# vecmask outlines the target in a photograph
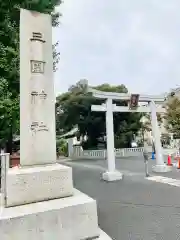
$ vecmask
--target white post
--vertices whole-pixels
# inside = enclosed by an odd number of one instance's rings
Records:
[[[8,153],[4,153],[4,152],[3,148],[0,153],[0,163],[1,167],[0,171],[1,187],[1,191],[0,191],[2,195],[1,197],[0,195],[0,205],[6,206],[6,197],[7,199],[6,184],[7,172],[9,168],[10,154]]]
[[[73,155],[73,142],[74,138],[69,138],[68,141],[68,157],[72,157]]]
[[[107,149],[107,157],[108,167],[108,171],[103,174],[103,179],[106,181],[114,181],[122,179],[122,175],[120,172],[116,171],[115,164],[115,160],[114,141],[114,131],[113,112],[113,108],[112,99],[109,99],[109,97],[106,101],[106,131]]]
[[[155,147],[156,153],[156,164],[153,168],[153,171],[156,172],[166,172],[170,170],[170,168],[165,165],[162,153],[162,149],[160,137],[160,132],[158,124],[156,108],[154,101],[152,101],[150,102],[151,114],[152,132],[152,133],[154,140]]]

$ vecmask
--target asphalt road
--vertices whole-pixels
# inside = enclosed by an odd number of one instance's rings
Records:
[[[144,166],[143,159],[133,158],[128,158],[116,160],[117,169],[121,170],[125,175],[123,180],[116,182],[107,183],[100,179],[101,174],[106,168],[106,162],[102,160],[97,161],[91,160],[67,162],[67,164],[73,167],[73,175],[75,187],[85,193],[97,200],[98,208],[99,226],[110,236],[116,240],[180,240],[180,188],[150,181],[144,178]],[[172,177],[180,179],[180,171],[175,169],[172,173],[164,174],[164,176]],[[150,168],[154,161],[151,160],[149,164]],[[154,174],[150,172],[151,175]]]

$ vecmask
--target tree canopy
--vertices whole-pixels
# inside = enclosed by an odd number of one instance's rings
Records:
[[[91,94],[86,92],[87,85],[81,84],[85,81],[80,81],[75,85],[71,86],[67,92],[62,94],[57,97],[56,108],[58,113],[56,121],[57,133],[62,134],[70,130],[77,125],[79,129],[79,134],[82,136],[88,135],[88,140],[85,145],[85,147],[90,148],[95,148],[98,144],[99,138],[106,136],[105,119],[105,113],[101,112],[91,112],[91,104],[101,104],[103,101],[99,99],[95,99]],[[137,113],[114,113],[114,123],[115,141],[116,147],[125,147],[129,145],[133,137],[133,134],[137,133],[141,126],[140,117],[141,119],[141,114]],[[127,93],[128,91],[124,85],[112,86],[108,84],[102,84],[95,87],[95,89],[108,92],[112,92]],[[127,102],[121,101],[115,102],[118,105],[127,105]]]
[[[61,0],[16,0],[6,1],[0,0],[0,57],[0,121],[0,145],[7,145],[8,151],[11,152],[12,135],[18,133],[19,129],[19,36],[20,8],[24,8],[30,10],[35,10],[43,13],[47,13],[52,14],[52,25],[57,27],[59,14],[55,12],[55,7],[60,4],[61,4]],[[56,70],[56,65],[59,59],[59,54],[56,50],[57,43],[53,46],[54,66],[54,70]]]
[[[167,110],[165,115],[166,123],[166,129],[170,132],[174,134],[179,138],[180,136],[180,99],[178,97],[174,96],[171,99],[170,97],[167,103]]]

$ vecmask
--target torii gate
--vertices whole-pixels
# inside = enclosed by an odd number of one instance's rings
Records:
[[[87,91],[92,93],[95,98],[102,99],[106,100],[106,102],[100,105],[92,105],[91,108],[92,111],[100,112],[106,112],[106,124],[107,146],[107,151],[108,171],[103,174],[103,179],[107,181],[114,181],[122,179],[122,174],[116,170],[115,163],[114,140],[114,129],[113,116],[113,112],[151,112],[152,133],[154,138],[155,147],[156,151],[156,165],[152,167],[154,172],[167,172],[171,169],[164,163],[160,138],[160,132],[157,119],[157,112],[165,113],[165,109],[161,107],[157,107],[156,104],[162,104],[164,101],[164,96],[142,95],[134,95],[122,93],[106,92],[101,91],[90,88]],[[125,100],[130,102],[132,100],[132,96],[136,98],[135,100],[137,100],[136,105],[139,102],[147,102],[149,106],[137,106],[136,108],[132,109],[128,107],[124,106],[118,106],[112,103],[113,100]]]

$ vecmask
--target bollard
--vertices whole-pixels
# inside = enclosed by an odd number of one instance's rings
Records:
[[[172,166],[171,155],[170,154],[168,155],[167,164],[168,166]]]
[[[148,161],[149,157],[148,158],[148,153],[144,152],[143,153],[144,160],[145,166],[145,176],[148,177],[149,177],[148,165]]]
[[[155,154],[156,153],[152,152],[152,160],[155,160]]]
[[[178,169],[180,169],[180,158],[178,158],[177,170]]]
[[[146,177],[147,177],[151,176],[149,174],[148,165],[148,161],[145,161],[145,173]]]

